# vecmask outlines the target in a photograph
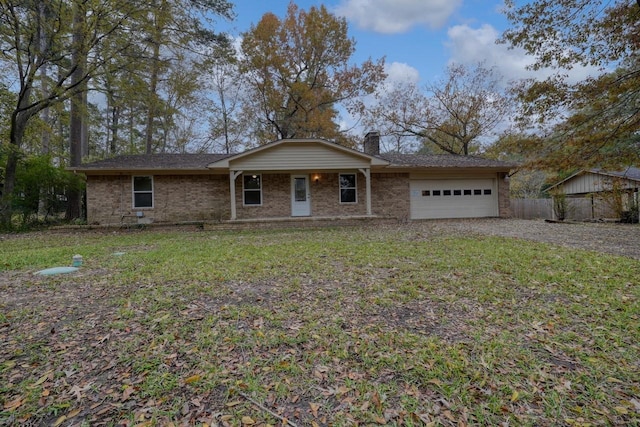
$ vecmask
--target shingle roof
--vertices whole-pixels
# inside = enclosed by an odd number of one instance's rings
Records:
[[[635,167],[629,167],[621,171],[608,171],[601,169],[594,169],[590,170],[591,173],[608,175],[617,177],[624,178],[635,181],[640,181],[640,169]]]
[[[206,170],[208,165],[233,155],[227,154],[153,154],[149,155],[124,155],[80,165],[81,166],[70,168],[78,171],[125,170]],[[457,168],[497,168],[507,170],[516,166],[515,164],[473,156],[451,155],[390,154],[376,156],[390,162],[390,167]]]
[[[599,169],[581,170],[547,188],[546,191],[548,192],[553,189],[560,186],[566,182],[570,181],[576,177],[586,173],[590,173],[600,175],[618,177],[629,180],[634,181],[640,181],[640,169],[635,167],[629,167],[625,169],[620,171],[608,171],[603,169]]]
[[[206,170],[208,164],[230,156],[227,154],[153,154],[149,155],[124,155],[89,163],[83,164],[73,169],[81,171],[106,170],[197,170]]]
[[[437,168],[497,168],[508,169],[516,167],[516,164],[495,160],[487,159],[475,156],[467,156],[446,154],[440,155],[402,154],[389,153],[379,156],[390,162],[392,167],[414,167]]]

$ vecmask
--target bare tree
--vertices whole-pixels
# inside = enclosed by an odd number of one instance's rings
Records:
[[[209,122],[210,126],[209,135],[214,146],[222,148],[222,151],[228,154],[237,151],[242,145],[246,127],[241,124],[243,86],[238,64],[233,53],[227,49],[217,49],[212,56],[209,67],[211,75],[210,84],[214,92],[213,113],[210,117]]]
[[[445,78],[420,90],[417,85],[410,83],[398,86],[378,97],[379,101],[369,114],[385,123],[389,133],[398,137],[407,136],[416,137],[446,153],[468,155],[478,148],[485,138],[489,138],[500,123],[507,118],[511,108],[510,98],[504,93],[500,79],[493,71],[481,65],[471,68],[460,65],[450,65],[447,69]]]

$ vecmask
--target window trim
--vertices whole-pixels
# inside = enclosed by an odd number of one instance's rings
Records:
[[[338,173],[338,186],[339,204],[346,204],[353,205],[358,203],[358,193],[357,189],[358,185],[357,173],[350,172]],[[340,177],[344,175],[354,175],[354,187],[342,187]],[[346,201],[346,202],[342,200],[342,189],[347,190],[354,190],[354,201]]]
[[[133,175],[131,178],[132,202],[133,209],[153,209],[155,204],[155,191],[154,175]],[[143,190],[145,191],[140,190],[136,191],[135,186],[135,178],[150,178],[151,182],[151,190]],[[151,194],[151,206],[136,206],[136,194]]]
[[[242,192],[242,198],[243,206],[252,207],[263,206],[263,195],[262,191],[263,189],[263,185],[262,174],[258,173],[246,173],[248,174],[242,173],[242,183],[243,187]],[[245,189],[245,176],[251,177],[255,176],[259,178],[259,189]],[[259,192],[260,202],[259,204],[251,203],[247,204],[246,201],[246,196],[245,198],[247,192]]]

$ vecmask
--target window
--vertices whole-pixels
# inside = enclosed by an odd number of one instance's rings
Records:
[[[462,195],[462,191],[460,190],[454,190],[453,192],[454,196],[458,196]]]
[[[465,189],[464,191],[464,195],[471,195],[472,193],[473,192],[469,189]]]
[[[262,205],[262,199],[261,195],[262,191],[261,186],[261,175],[257,174],[251,175],[243,175],[243,201],[244,205]]]
[[[431,195],[430,190],[423,190],[422,192],[422,196],[429,196]]]
[[[492,190],[490,189],[485,189],[484,191],[484,195],[490,195],[492,194]]]
[[[356,174],[339,174],[340,199],[340,203],[356,203],[357,199]]]
[[[153,176],[133,176],[133,208],[153,208]]]
[[[441,195],[441,191],[439,190],[433,190],[433,196],[439,196]]]
[[[482,194],[482,190],[478,189],[474,189],[474,195],[480,195]]]
[[[451,190],[443,190],[443,195],[446,196],[451,196]]]

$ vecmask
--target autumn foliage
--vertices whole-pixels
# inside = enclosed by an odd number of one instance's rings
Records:
[[[383,60],[375,62],[368,60],[359,66],[351,64],[350,59],[355,50],[355,41],[348,36],[346,19],[333,16],[323,5],[304,12],[291,2],[286,16],[282,20],[270,12],[265,14],[259,22],[244,34],[242,46],[242,70],[247,77],[252,101],[251,107],[258,120],[258,137],[263,142],[287,138],[321,137],[332,140],[344,140],[338,122],[340,113],[339,106],[349,109],[358,97],[373,92],[376,86],[384,77]]]
[[[637,133],[640,128],[640,64],[637,53],[640,42],[640,7],[636,1],[571,0],[553,1],[539,0],[517,7],[513,1],[507,2],[507,13],[514,26],[504,33],[503,41],[534,55],[537,61],[531,66],[533,70],[554,69],[555,73],[543,80],[527,82],[518,89],[523,106],[519,119],[523,127],[544,136],[531,152],[533,165],[559,169],[572,169],[596,166],[614,169],[638,163],[640,159],[640,142]],[[577,67],[583,67],[591,76],[577,81],[569,79],[570,72]]]

